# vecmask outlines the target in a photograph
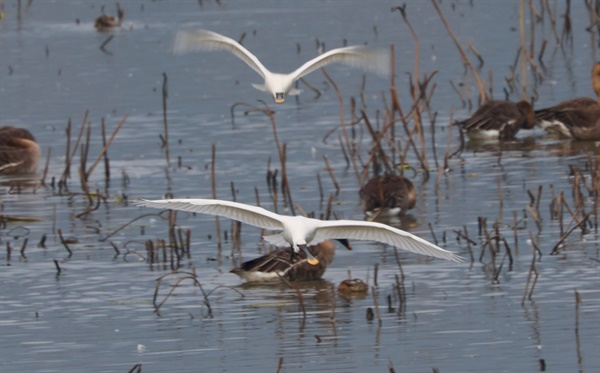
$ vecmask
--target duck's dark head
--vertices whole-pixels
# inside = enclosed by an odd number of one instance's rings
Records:
[[[522,100],[516,103],[516,104],[519,109],[525,117],[525,121],[523,122],[521,127],[524,129],[530,129],[534,127],[536,121],[535,118],[535,114],[533,106],[527,101],[526,100]]]

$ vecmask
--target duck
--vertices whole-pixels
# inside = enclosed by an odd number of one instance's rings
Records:
[[[258,258],[245,262],[238,267],[229,271],[250,283],[267,282],[279,281],[283,278],[289,281],[308,281],[320,279],[335,256],[335,244],[333,240],[327,240],[315,245],[309,246],[308,251],[319,261],[317,265],[308,264],[307,257],[303,252],[296,256],[290,257],[288,248],[281,248],[274,250],[267,254]],[[336,240],[349,250],[352,250],[351,244],[345,238]]]
[[[369,217],[376,215],[393,216],[397,216],[404,215],[410,209],[414,208],[416,201],[416,190],[412,182],[408,179],[400,175],[392,174],[387,174],[382,176],[376,176],[371,179],[360,189],[359,194],[365,214]]]
[[[504,140],[514,138],[517,133],[520,129],[530,129],[534,128],[536,122],[533,107],[528,101],[524,100],[516,102],[497,100],[487,100],[470,118],[454,123],[472,140],[478,140],[497,139]]]
[[[337,288],[338,292],[346,295],[360,293],[368,293],[368,285],[361,279],[356,278],[354,279],[348,279],[344,280],[339,284]]]
[[[336,62],[377,72],[381,74],[389,74],[389,53],[384,50],[373,50],[362,45],[339,48],[328,51],[307,62],[291,73],[287,74],[274,73],[267,69],[256,56],[249,51],[238,42],[228,37],[209,30],[181,30],[176,35],[174,46],[174,53],[179,54],[201,50],[212,51],[216,50],[227,51],[233,54],[264,78],[264,84],[251,84],[254,88],[266,92],[272,96],[277,104],[284,103],[287,95],[299,95],[302,91],[293,87],[294,82],[306,75],[326,65]]]
[[[99,31],[106,31],[115,28],[120,27],[122,23],[125,13],[125,11],[120,7],[119,3],[116,3],[117,13],[117,17],[110,15],[103,14],[97,18],[94,23],[95,28]]]
[[[347,239],[370,240],[394,246],[407,251],[435,257],[455,262],[462,262],[463,258],[452,252],[441,248],[421,238],[403,230],[382,223],[353,220],[323,220],[299,216],[292,216],[280,215],[259,207],[232,201],[209,199],[172,199],[150,200],[141,198],[133,201],[135,205],[147,207],[185,211],[220,216],[265,229],[283,231],[280,233],[264,236],[265,241],[279,247],[286,246],[292,249],[293,253],[299,254],[301,250],[305,252],[308,264],[315,265],[320,262],[308,250],[308,244],[317,244],[328,239]]]
[[[14,175],[32,173],[36,171],[41,154],[41,150],[32,134],[26,129],[8,126],[0,127],[0,175]]]
[[[552,134],[556,134],[560,137],[573,139],[583,141],[600,141],[600,61],[593,65],[591,76],[592,86],[597,96],[596,100],[586,97],[582,97],[565,101],[551,107],[540,109],[535,112],[536,122],[539,127]]]

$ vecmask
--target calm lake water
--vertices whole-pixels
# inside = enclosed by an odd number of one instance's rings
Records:
[[[322,281],[284,286],[246,286],[229,271],[240,258],[231,259],[232,242],[225,238],[219,253],[215,217],[177,214],[178,226],[191,230],[191,257],[183,260],[179,272],[193,273],[209,295],[210,309],[203,301],[202,291],[181,273],[174,273],[170,263],[149,264],[144,241],[168,238],[168,223],[157,215],[147,216],[118,231],[135,217],[160,211],[135,207],[126,199],[174,197],[211,197],[211,158],[214,145],[216,197],[245,202],[275,209],[266,181],[267,171],[281,169],[269,117],[239,105],[232,126],[230,107],[240,102],[273,108],[279,142],[287,144],[287,168],[293,202],[318,216],[326,212],[328,195],[337,191],[323,161],[326,156],[340,189],[331,207],[338,218],[362,219],[356,173],[347,164],[340,146],[338,95],[319,70],[305,79],[322,92],[320,98],[302,83],[303,94],[280,105],[251,86],[261,78],[236,58],[224,52],[172,55],[173,38],[178,30],[206,28],[238,39],[245,32],[244,44],[274,71],[290,71],[316,55],[316,39],[330,49],[349,43],[395,48],[396,84],[404,110],[410,109],[409,79],[414,73],[415,43],[399,12],[389,11],[400,3],[383,1],[119,1],[127,13],[122,28],[110,33],[97,33],[92,22],[103,11],[115,14],[114,2],[73,1],[21,1],[20,21],[16,0],[6,0],[0,27],[0,124],[31,129],[44,151],[39,177],[50,152],[46,187],[10,188],[8,179],[0,179],[1,214],[41,220],[12,222],[0,225],[0,371],[5,372],[126,372],[139,363],[144,372],[275,372],[281,359],[281,372],[405,372],[534,372],[597,372],[600,368],[600,244],[592,213],[589,229],[570,234],[559,255],[549,255],[561,237],[560,221],[550,217],[551,198],[563,192],[568,205],[574,208],[572,166],[579,168],[588,187],[600,159],[596,144],[580,144],[549,137],[539,130],[520,133],[515,141],[499,144],[468,144],[437,183],[434,144],[439,162],[459,145],[457,130],[449,126],[450,118],[466,118],[477,105],[477,89],[431,2],[407,2],[407,16],[420,41],[419,75],[436,73],[429,87],[436,86],[429,105],[437,120],[423,119],[430,179],[421,172],[406,172],[419,188],[417,206],[399,223],[401,227],[470,259],[468,245],[456,232],[467,228],[476,261],[456,264],[400,252],[407,300],[400,306],[395,283],[400,271],[392,248],[368,242],[353,242],[353,252],[340,249]],[[544,39],[549,39],[543,57],[542,81],[535,82],[529,69],[526,96],[535,96],[537,108],[580,96],[593,96],[589,74],[598,57],[599,35],[586,31],[590,18],[583,2],[571,3],[572,42],[559,47],[553,35],[562,35],[565,4],[550,4],[557,19],[555,32],[548,19],[535,25],[535,58]],[[478,67],[470,43],[484,59],[478,74],[487,81],[492,76],[493,98],[505,99],[520,43],[519,2],[444,2],[439,6],[471,61]],[[111,180],[106,184],[102,162],[90,177],[90,188],[106,197],[96,210],[80,216],[89,206],[78,176],[80,153],[75,156],[66,191],[50,184],[60,178],[65,166],[67,121],[72,120],[72,146],[87,109],[91,129],[88,168],[102,149],[100,123],[103,118],[110,134],[126,114],[127,119],[109,149]],[[389,80],[342,66],[326,68],[343,96],[345,123],[351,122],[351,96],[376,126],[389,103]],[[478,218],[485,218],[491,234],[495,222],[515,261],[510,267],[502,246],[494,265],[488,250],[479,262],[484,236],[478,236]],[[366,297],[343,298],[334,289],[351,274],[374,286]],[[263,253],[259,229],[243,225],[241,236],[243,261]],[[168,78],[169,165],[161,148],[163,72]],[[535,263],[539,276],[531,298],[521,302],[529,278],[534,239],[544,256]],[[355,126],[355,142],[364,161],[368,156],[370,138],[364,124]],[[158,278],[168,274],[159,291],[160,302],[178,279],[184,279],[156,315],[153,300]],[[527,208],[541,185],[539,230]],[[582,186],[584,211],[593,213],[595,200]],[[59,240],[58,230],[73,240],[71,257]],[[376,309],[376,299],[382,323],[366,320],[367,308]],[[463,93],[470,89],[472,109],[462,101],[451,82]],[[528,49],[532,22],[527,3],[525,22]],[[418,170],[420,163],[411,148],[406,161]],[[521,75],[510,99],[521,99]],[[221,233],[232,231],[230,221],[221,218]],[[406,136],[400,125],[397,140],[404,149]],[[572,216],[564,209],[565,232]],[[278,211],[285,212],[280,194],[276,202]],[[514,213],[519,221],[515,242]],[[324,196],[320,196],[317,174],[321,180]],[[575,290],[582,298],[577,308]],[[45,248],[37,246],[45,235]]]

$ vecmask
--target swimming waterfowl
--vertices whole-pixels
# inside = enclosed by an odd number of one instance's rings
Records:
[[[335,243],[331,240],[326,240],[316,245],[310,246],[307,250],[318,260],[318,264],[314,265],[309,264],[307,260],[307,256],[302,252],[294,258],[290,258],[289,249],[284,248],[277,249],[263,256],[243,263],[239,268],[235,268],[230,271],[248,282],[260,282],[279,281],[284,278],[290,281],[304,281],[321,279],[328,265],[332,262],[335,255]],[[347,240],[337,240],[349,250],[351,250],[351,246]]]
[[[368,285],[362,280],[357,278],[355,279],[347,279],[341,282],[338,286],[338,292],[348,295],[354,293],[368,293]]]
[[[119,3],[116,3],[117,13],[117,17],[110,15],[103,14],[96,19],[94,24],[95,28],[99,31],[104,31],[121,26],[124,17],[125,11],[120,7]]]
[[[304,76],[328,64],[337,62],[356,67],[360,67],[384,74],[389,73],[389,53],[385,51],[376,51],[363,46],[351,46],[331,50],[307,62],[291,73],[287,74],[274,73],[264,67],[257,57],[236,41],[223,35],[207,30],[196,30],[194,31],[179,31],[175,37],[174,52],[179,54],[193,51],[206,50],[220,50],[229,51],[244,62],[265,79],[263,84],[252,84],[254,88],[269,93],[275,100],[279,104],[284,102],[287,95],[298,95],[301,91],[292,87],[293,83]]]
[[[471,139],[508,139],[513,138],[520,129],[530,129],[534,127],[535,123],[535,114],[532,105],[528,102],[523,100],[516,103],[508,101],[494,100],[490,100],[485,103],[469,118],[460,122],[456,122],[467,135]]]
[[[582,97],[562,102],[554,106],[535,111],[536,121],[539,127],[550,133],[558,134],[559,136],[567,138],[573,138],[577,140],[587,140],[600,141],[600,61],[593,66],[591,77],[593,88],[597,96],[596,100],[586,97]]]
[[[364,211],[369,216],[376,214],[387,216],[393,216],[404,215],[406,211],[413,208],[416,202],[416,191],[412,182],[403,176],[392,174],[388,174],[383,176],[376,176],[369,180],[359,192]]]
[[[307,245],[320,243],[328,239],[350,239],[375,241],[391,245],[412,252],[457,262],[462,262],[462,258],[427,241],[410,233],[381,223],[349,220],[339,220],[327,221],[299,216],[285,216],[271,212],[259,207],[230,201],[206,199],[177,199],[149,200],[141,199],[134,202],[141,206],[187,211],[221,216],[266,229],[283,230],[280,233],[263,237],[267,242],[276,246],[290,246],[296,254],[303,250],[310,264],[315,265],[319,262],[308,250]]]
[[[41,154],[41,150],[32,134],[26,129],[7,126],[0,127],[0,175],[11,175],[31,173],[35,172]]]

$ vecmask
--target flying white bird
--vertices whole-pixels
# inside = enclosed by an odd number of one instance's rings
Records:
[[[307,244],[317,244],[328,239],[351,239],[376,241],[394,246],[412,252],[431,256],[457,262],[462,262],[462,258],[451,252],[438,247],[417,236],[393,227],[381,223],[349,220],[338,220],[328,221],[298,216],[286,216],[277,214],[255,206],[228,201],[207,199],[181,199],[149,200],[141,199],[133,203],[142,206],[187,211],[221,216],[262,228],[274,230],[283,230],[278,234],[263,237],[269,243],[276,246],[291,246],[295,253],[299,253],[301,248],[306,254],[309,263],[315,265],[319,262],[310,253],[307,248]]]
[[[287,74],[274,73],[264,67],[257,57],[236,41],[223,35],[207,30],[197,30],[193,31],[179,31],[176,36],[174,46],[174,53],[181,54],[192,51],[209,50],[222,50],[231,52],[243,61],[264,78],[264,84],[251,84],[258,90],[265,91],[274,97],[276,103],[283,103],[287,95],[298,95],[301,91],[292,87],[293,83],[304,76],[328,64],[337,62],[352,66],[363,68],[384,74],[389,74],[389,52],[382,50],[373,50],[363,46],[351,46],[331,50],[307,62],[291,73]]]

